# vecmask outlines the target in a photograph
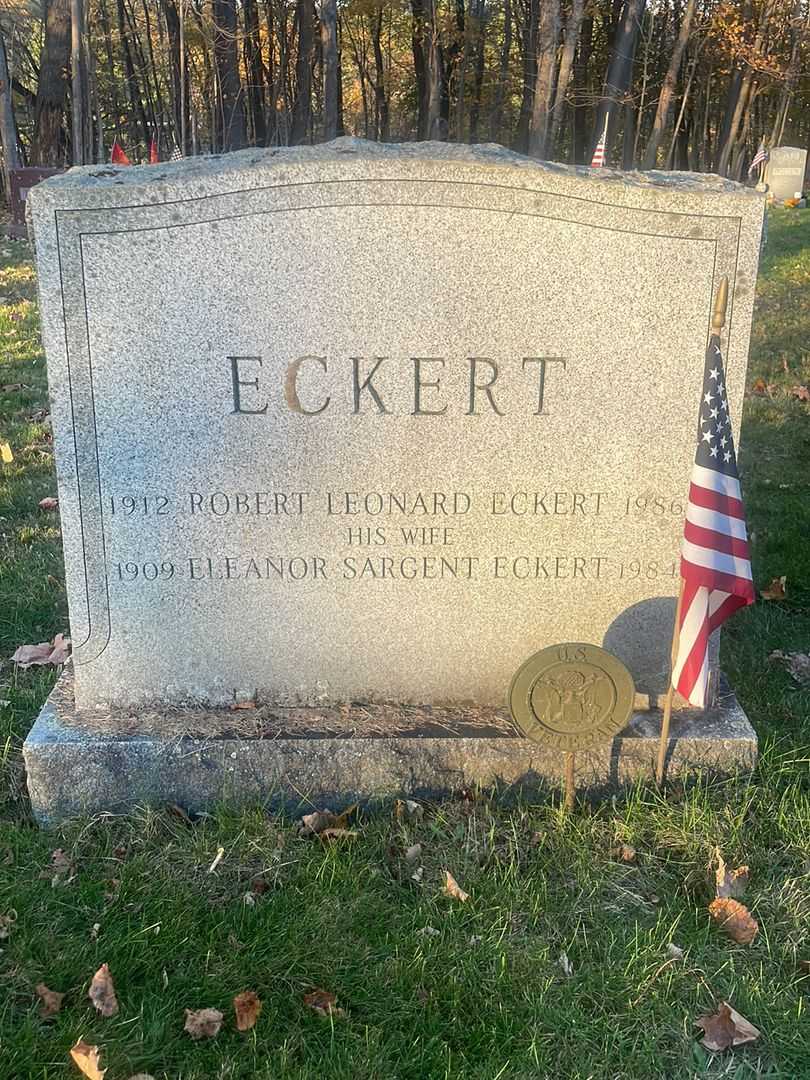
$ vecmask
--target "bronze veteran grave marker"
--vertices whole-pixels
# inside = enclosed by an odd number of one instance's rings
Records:
[[[319,147],[253,151],[150,167],[77,169],[33,188],[28,201],[36,238],[44,342],[48,362],[75,674],[27,742],[29,776],[37,812],[56,817],[70,806],[154,799],[176,784],[175,799],[204,802],[219,783],[261,795],[264,790],[396,790],[405,779],[424,788],[543,772],[542,749],[516,737],[503,708],[512,675],[527,653],[566,638],[599,642],[628,667],[640,692],[655,696],[665,691],[685,489],[694,443],[694,409],[716,281],[728,274],[732,291],[726,356],[732,416],[740,417],[763,207],[763,196],[717,178],[649,173],[636,176],[541,165],[498,148],[418,144],[387,146],[345,138]],[[373,739],[349,739],[319,758],[314,740],[285,757],[291,709],[337,710],[353,702],[398,715],[375,723]],[[219,732],[199,770],[171,764],[159,734],[180,722],[166,707],[199,710],[188,730]],[[219,711],[247,699],[267,709],[255,731],[273,731],[272,746],[229,749]],[[395,742],[447,709],[486,716],[487,737],[427,741]],[[124,730],[139,734],[103,773],[104,747]],[[74,750],[85,770],[82,790],[53,786],[71,771]],[[349,708],[345,731],[368,731]],[[69,741],[80,719],[88,740]]]

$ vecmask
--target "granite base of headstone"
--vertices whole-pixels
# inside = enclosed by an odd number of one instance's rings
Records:
[[[522,737],[506,708],[364,705],[298,708],[259,707],[255,710],[171,710],[135,713],[125,710],[76,712],[71,675],[63,675],[39,716],[24,745],[29,791],[37,819],[46,826],[80,815],[129,810],[135,806],[177,804],[193,814],[223,802],[291,809],[315,805],[340,809],[360,801],[400,797],[435,799],[481,788],[508,798],[558,790],[563,782],[564,758],[557,748]],[[714,707],[709,711],[681,710],[673,713],[666,777],[685,783],[700,777],[751,771],[757,760],[757,736],[734,694],[722,685]],[[655,774],[662,714],[659,708],[635,712],[625,730],[612,741],[576,753],[576,783],[579,794],[594,797],[615,793]]]
[[[538,163],[493,146],[379,145],[344,138],[320,147],[255,151],[148,167],[76,169],[34,187],[28,201],[36,244],[74,656],[24,744],[33,811],[41,822],[165,801],[199,811],[219,801],[339,804],[394,795],[437,796],[464,787],[541,788],[559,785],[563,760],[556,748],[522,738],[506,709],[510,680],[527,657],[556,641],[593,642],[612,652],[629,668],[644,708],[609,745],[577,755],[577,788],[601,793],[654,773],[679,576],[678,556],[713,299],[721,276],[730,281],[726,358],[728,405],[739,425],[764,205],[763,195],[716,177],[578,169]],[[716,642],[711,663],[716,693],[707,711],[675,710],[669,747],[668,776],[749,769],[756,759],[756,735],[718,671]],[[588,708],[575,694],[564,708]]]

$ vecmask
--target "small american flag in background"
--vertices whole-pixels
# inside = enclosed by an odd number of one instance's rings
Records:
[[[696,453],[691,479],[681,557],[682,595],[678,649],[672,675],[673,687],[694,706],[705,707],[708,681],[708,647],[710,634],[738,608],[755,601],[745,520],[729,414],[719,335],[713,332],[707,349]]]
[[[181,151],[177,145],[175,145],[170,156],[169,161],[178,161],[183,159],[183,155]]]
[[[594,150],[591,163],[591,167],[600,167],[604,166],[606,158],[606,145],[609,117],[606,115],[604,129],[602,135]]]
[[[764,140],[755,155],[749,167],[748,174],[751,175],[759,164],[768,161],[769,154],[765,147]]]

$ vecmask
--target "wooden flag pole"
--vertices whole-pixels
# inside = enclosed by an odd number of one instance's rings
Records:
[[[656,771],[656,782],[659,787],[663,784],[669,736],[669,732],[674,691],[672,677],[678,653],[682,604],[685,580],[681,577],[675,615],[671,651],[671,667],[669,685],[664,704]],[[728,295],[728,278],[724,276],[720,281],[712,315],[711,333],[719,335],[725,324]]]
[[[574,809],[575,797],[575,751],[566,751],[565,756],[565,809],[568,813]]]

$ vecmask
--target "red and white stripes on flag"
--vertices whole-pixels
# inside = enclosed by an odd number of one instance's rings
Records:
[[[766,150],[764,142],[762,142],[751,163],[748,170],[748,174],[751,175],[759,164],[767,161],[769,156],[768,151]]]
[[[606,146],[609,118],[606,114],[603,132],[594,150],[591,163],[591,167],[601,167],[605,165],[606,157]]]
[[[705,708],[708,682],[708,648],[710,635],[737,609],[753,602],[755,598],[745,520],[730,423],[719,337],[713,334],[707,353],[697,447],[690,486],[681,556],[682,595],[678,647],[671,681],[676,690],[693,705]]]

